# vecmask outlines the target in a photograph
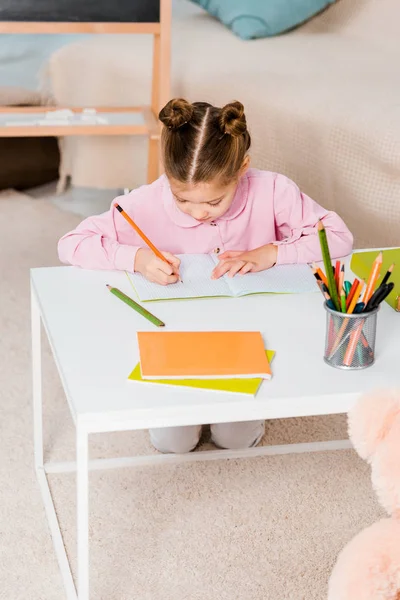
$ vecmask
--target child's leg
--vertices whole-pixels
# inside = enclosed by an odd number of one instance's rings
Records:
[[[252,447],[257,445],[263,436],[265,431],[265,421],[251,421],[247,422],[225,423],[211,425],[212,440],[216,446],[226,449],[239,449]]]
[[[188,426],[161,428],[154,428],[149,430],[151,443],[158,450],[163,453],[178,453],[178,454],[190,452],[196,447],[200,439],[202,428],[201,424],[194,426]]]

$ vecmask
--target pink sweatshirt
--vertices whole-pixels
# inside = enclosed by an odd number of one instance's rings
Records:
[[[59,257],[62,262],[89,269],[124,270],[133,271],[136,252],[140,247],[146,247],[143,241],[115,208],[113,203],[118,202],[150,239],[160,250],[178,254],[222,252],[228,250],[250,250],[273,242],[278,245],[277,264],[306,263],[322,259],[316,225],[321,218],[326,229],[332,258],[344,256],[351,252],[353,239],[350,232],[340,217],[335,212],[328,212],[299,190],[295,183],[280,174],[253,169],[249,169],[239,182],[233,201],[228,211],[214,222],[201,223],[179,210],[171,192],[168,180],[164,175],[150,185],[144,186],[114,200],[109,211],[100,215],[87,218],[73,231],[63,236],[58,245]]]

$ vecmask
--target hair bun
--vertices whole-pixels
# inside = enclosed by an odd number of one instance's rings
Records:
[[[244,107],[242,103],[236,101],[226,105],[221,109],[221,113],[219,119],[220,130],[225,134],[228,134],[234,137],[237,137],[245,133],[247,130],[246,118],[244,112]]]
[[[169,101],[159,113],[159,119],[164,125],[170,129],[177,129],[190,121],[193,115],[194,111],[193,105],[188,102],[185,99],[177,98]]]

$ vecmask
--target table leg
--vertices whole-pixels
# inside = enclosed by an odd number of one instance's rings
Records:
[[[43,468],[43,436],[42,413],[42,377],[41,354],[41,321],[40,312],[34,292],[31,289],[31,332],[32,354],[32,374],[33,396],[33,414],[34,436],[34,458],[36,471]]]
[[[78,600],[89,600],[89,534],[88,511],[88,434],[85,428],[78,421],[76,429],[77,478],[77,552],[78,594]]]
[[[34,440],[34,456],[35,468],[37,477],[56,554],[59,564],[68,600],[77,600],[74,583],[60,528],[56,511],[46,475],[46,467],[44,463],[43,438],[43,418],[42,385],[41,342],[41,312],[34,292],[31,288],[31,331],[32,355],[33,412]]]

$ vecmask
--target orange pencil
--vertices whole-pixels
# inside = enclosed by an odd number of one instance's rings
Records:
[[[356,292],[355,292],[351,302],[347,311],[347,313],[352,314],[361,294],[364,283],[363,281],[360,281],[357,288]]]
[[[346,308],[348,311],[348,309],[359,284],[359,280],[356,278],[354,280],[348,295],[346,302]]]
[[[135,223],[128,214],[124,211],[120,205],[116,203],[115,207],[138,234],[154,253],[156,256],[165,262],[170,265],[171,264],[165,257],[156,247],[144,233]],[[180,279],[181,283],[183,281]]]
[[[373,264],[368,280],[366,289],[364,293],[363,300],[362,300],[366,305],[370,299],[374,291],[375,286],[379,276],[382,264],[383,256],[382,252],[380,252]]]
[[[327,287],[328,289],[328,282],[326,277],[324,273],[320,267],[315,263],[312,263],[313,272],[318,274],[321,280]]]
[[[346,351],[343,361],[344,366],[351,366],[354,356],[355,351],[362,331],[365,320],[362,320],[355,330],[351,333],[349,342]]]

